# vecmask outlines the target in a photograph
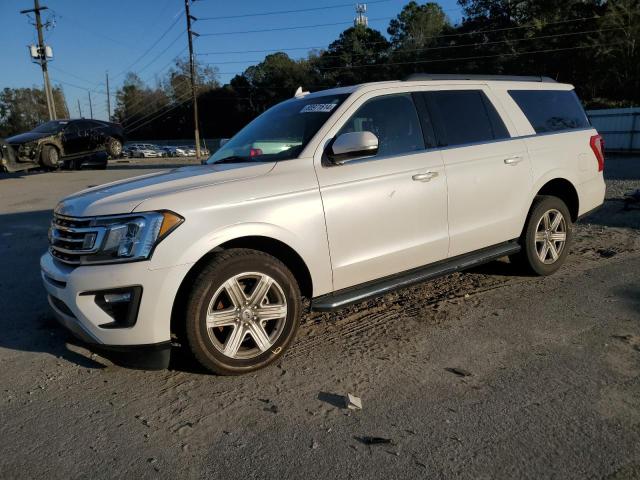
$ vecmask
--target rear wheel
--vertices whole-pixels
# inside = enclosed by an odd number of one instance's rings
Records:
[[[41,164],[45,167],[51,169],[55,169],[59,168],[60,164],[60,157],[58,149],[52,145],[43,145],[41,152]]]
[[[122,154],[122,143],[118,138],[109,137],[105,145],[105,148],[108,154],[113,158],[119,158]]]
[[[550,275],[559,269],[564,263],[568,254],[568,250],[572,237],[572,225],[570,213],[565,203],[559,198],[552,196],[538,196],[535,200],[529,215],[526,226],[520,241],[522,249],[519,253],[511,257],[511,261],[526,269],[530,273],[541,275]]]
[[[193,289],[188,298],[186,316],[186,337],[191,350],[199,362],[214,373],[225,375],[234,375],[251,372],[267,365],[280,358],[295,336],[299,324],[301,312],[301,301],[299,287],[293,275],[287,267],[277,259],[262,252],[246,249],[230,249],[219,254],[202,270],[195,280]]]

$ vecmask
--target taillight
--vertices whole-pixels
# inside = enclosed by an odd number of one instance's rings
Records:
[[[599,172],[603,171],[604,167],[604,139],[599,135],[595,135],[590,137],[590,146],[594,153],[598,162],[598,170]]]
[[[263,154],[263,152],[261,149],[257,148],[251,148],[250,151],[250,157],[253,157],[258,156]]]

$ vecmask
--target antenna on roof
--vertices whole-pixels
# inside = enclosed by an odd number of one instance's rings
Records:
[[[304,91],[300,85],[295,92],[294,95],[295,98],[301,98],[311,93],[308,91]]]

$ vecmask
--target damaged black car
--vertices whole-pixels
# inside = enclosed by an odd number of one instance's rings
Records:
[[[85,167],[106,168],[108,157],[117,158],[121,156],[124,139],[123,128],[118,124],[105,121],[85,119],[73,119],[69,120],[55,120],[44,123],[29,132],[21,134],[5,139],[2,149],[2,163],[6,171],[16,171],[39,167],[51,170],[62,168],[77,169]]]

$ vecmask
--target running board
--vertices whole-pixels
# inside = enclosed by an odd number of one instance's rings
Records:
[[[311,309],[315,311],[331,311],[375,297],[380,296],[392,291],[459,271],[467,269],[499,258],[519,252],[522,247],[514,240],[486,248],[471,253],[465,254],[404,272],[321,296],[312,299]]]

